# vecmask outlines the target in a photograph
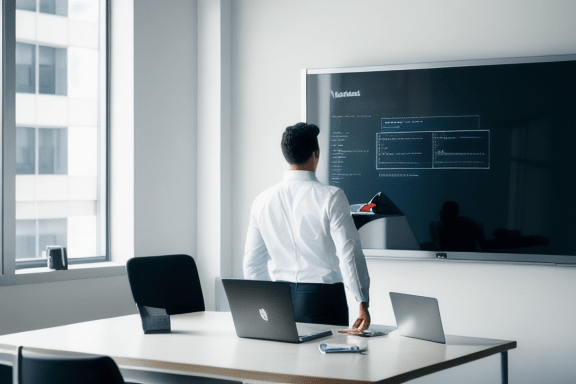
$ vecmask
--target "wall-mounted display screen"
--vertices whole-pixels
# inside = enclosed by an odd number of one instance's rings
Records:
[[[321,157],[324,161],[326,182],[344,189],[351,204],[364,204],[380,191],[402,211],[416,238],[418,246],[411,250],[444,257],[513,261],[576,263],[576,82],[576,56],[549,57],[387,66],[362,68],[306,70],[306,122],[317,124],[321,130]],[[391,250],[394,255],[402,256],[402,252]]]

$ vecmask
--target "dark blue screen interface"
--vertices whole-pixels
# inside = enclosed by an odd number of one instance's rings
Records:
[[[318,125],[328,136],[327,145],[321,149],[321,156],[327,156],[329,183],[343,189],[351,204],[367,203],[378,191],[383,193],[405,214],[422,250],[442,251],[446,250],[554,255],[576,255],[576,242],[572,241],[576,228],[576,80],[576,63],[572,61],[470,66],[313,74],[307,75],[307,121]],[[457,242],[449,237],[471,240]]]

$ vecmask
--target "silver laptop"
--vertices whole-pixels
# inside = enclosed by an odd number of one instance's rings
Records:
[[[279,282],[235,279],[222,279],[223,284],[228,300],[237,336],[242,337],[297,343],[313,340],[333,335],[332,330],[328,329],[317,330],[325,327],[311,324],[296,323],[293,308],[289,283]]]
[[[436,299],[434,298],[391,292],[390,296],[393,309],[400,335],[415,338],[446,344],[445,336],[442,325],[438,303]]]

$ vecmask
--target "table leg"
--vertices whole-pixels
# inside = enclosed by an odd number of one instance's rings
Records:
[[[502,380],[502,384],[508,384],[508,355],[507,351],[505,351],[501,353],[501,366]]]

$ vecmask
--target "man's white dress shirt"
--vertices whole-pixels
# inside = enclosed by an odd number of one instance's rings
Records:
[[[358,233],[350,213],[350,205],[343,191],[339,188],[322,184],[317,179],[314,172],[295,170],[285,172],[283,181],[261,193],[255,200],[252,207],[245,248],[243,265],[245,278],[249,279],[314,283],[334,283],[343,282],[359,302],[369,302],[369,276]]]

